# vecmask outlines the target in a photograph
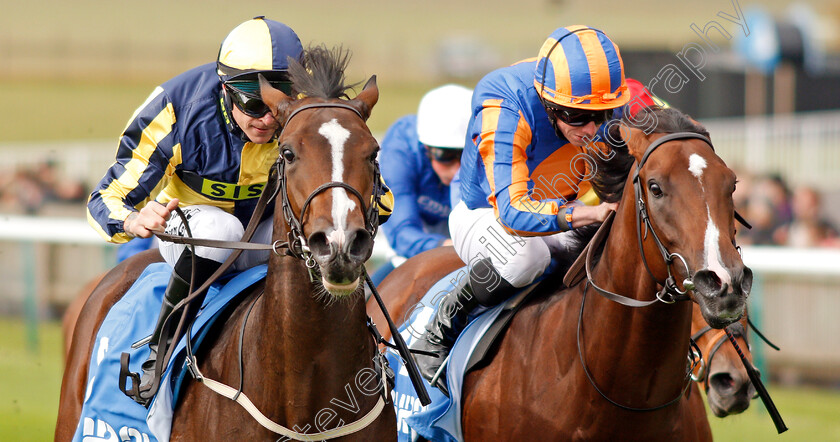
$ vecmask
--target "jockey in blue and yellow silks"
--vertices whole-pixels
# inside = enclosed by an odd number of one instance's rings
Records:
[[[194,237],[233,241],[240,241],[265,185],[271,168],[279,156],[276,135],[280,125],[259,95],[258,75],[262,76],[274,87],[290,94],[294,92],[288,74],[289,60],[301,61],[303,49],[297,34],[285,24],[256,16],[234,28],[222,42],[216,62],[200,66],[179,75],[159,86],[133,115],[120,139],[115,161],[90,196],[88,203],[88,220],[96,231],[108,241],[122,244],[136,236],[148,238],[155,232],[184,235],[186,227],[178,216],[170,219],[171,211],[180,205]],[[166,290],[156,326],[149,342],[150,354],[144,364],[137,402],[147,405],[155,393],[152,381],[157,353],[164,354],[169,342],[160,342],[162,326],[174,307],[189,294],[191,273],[196,286],[202,285],[231,253],[229,249],[195,247],[194,254],[182,244],[161,241],[159,248],[162,256],[174,269]],[[269,252],[245,251],[234,262],[233,269],[240,270],[268,261]],[[270,245],[273,225],[269,210],[254,232],[252,241]],[[386,218],[382,205],[392,207],[389,193],[383,196],[380,208],[380,222]],[[184,315],[194,315],[198,308],[189,308]],[[202,299],[196,298],[195,305],[200,306]]]
[[[266,181],[270,168],[279,155],[275,135],[279,124],[254,93],[258,74],[262,74],[276,87],[290,92],[287,70],[289,58],[299,60],[303,51],[299,38],[287,25],[257,16],[235,27],[222,42],[216,62],[200,66],[179,75],[159,86],[135,112],[121,137],[115,161],[90,196],[88,203],[88,219],[98,233],[110,242],[123,243],[136,236],[149,238],[156,230],[178,235],[186,229],[180,218],[169,216],[177,205],[183,209],[194,237],[228,240],[240,240]],[[152,383],[158,351],[164,353],[169,342],[159,342],[162,325],[173,309],[189,293],[191,272],[195,265],[195,284],[202,285],[230,254],[230,250],[195,246],[195,255],[183,245],[160,241],[161,256],[174,267],[150,344],[150,355],[144,364],[137,402],[147,405],[155,393]],[[238,258],[234,266],[243,269],[268,260],[265,253],[249,253]],[[272,221],[267,219],[260,224],[252,240],[270,244]]]
[[[456,252],[470,267],[469,277],[462,278],[455,290],[442,299],[438,312],[414,347],[438,354],[439,358],[416,356],[421,373],[428,379],[435,374],[473,310],[480,305],[493,306],[509,297],[516,289],[531,283],[548,268],[552,253],[565,253],[564,231],[603,221],[609,211],[617,206],[613,203],[600,203],[588,181],[594,174],[588,156],[606,154],[606,145],[593,141],[601,125],[610,118],[614,109],[624,105],[630,98],[618,47],[601,31],[584,26],[571,26],[555,30],[544,43],[537,57],[491,72],[480,81],[474,91],[472,120],[466,138],[460,174],[460,202],[454,207],[449,219],[450,231]]]

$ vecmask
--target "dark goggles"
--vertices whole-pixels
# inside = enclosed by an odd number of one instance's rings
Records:
[[[577,127],[584,126],[593,121],[596,126],[602,124],[608,120],[612,114],[613,109],[604,110],[588,111],[575,109],[555,107],[547,107],[548,114],[553,117],[562,122],[568,125]]]
[[[428,146],[426,146],[428,152],[430,157],[434,160],[441,163],[450,163],[457,160],[460,161],[463,150],[461,149],[443,148]]]
[[[258,82],[249,80],[231,80],[224,83],[224,86],[232,101],[243,113],[252,118],[261,118],[270,110],[266,104],[262,101]],[[271,85],[287,94],[291,94],[291,82],[287,81],[270,81]]]
[[[233,103],[246,115],[253,118],[261,118],[270,110],[266,104],[262,101],[260,96],[247,93],[231,85],[225,84],[225,88]]]

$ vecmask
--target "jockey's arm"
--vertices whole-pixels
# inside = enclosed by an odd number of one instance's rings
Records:
[[[398,255],[408,258],[441,245],[446,237],[440,234],[425,232],[417,198],[422,194],[418,186],[421,180],[412,155],[412,143],[416,143],[416,136],[412,136],[415,131],[414,125],[404,118],[393,124],[383,137],[380,158],[382,165],[382,175],[393,192],[394,203],[399,209],[392,215],[389,223],[382,228],[390,245]]]
[[[90,195],[87,206],[87,217],[90,224],[107,241],[115,243],[125,243],[135,236],[149,237],[148,226],[155,230],[160,228],[159,221],[133,214],[145,207],[153,198],[153,193],[165,186],[174,167],[170,164],[174,157],[177,141],[172,131],[175,124],[175,115],[168,98],[159,87],[137,111],[121,136],[116,160]],[[126,230],[125,221],[129,218],[131,231]],[[147,214],[151,214],[156,209],[148,209]],[[165,209],[162,205],[157,204],[158,208]]]
[[[533,199],[528,187],[529,175],[526,151],[531,142],[531,129],[517,109],[506,106],[505,101],[501,100],[488,100],[483,103],[480,120],[482,125],[479,137],[475,139],[480,157],[488,170],[487,179],[491,189],[490,203],[494,206],[499,220],[507,230],[522,236],[535,236],[551,234],[568,229],[556,219],[564,202],[557,199]]]

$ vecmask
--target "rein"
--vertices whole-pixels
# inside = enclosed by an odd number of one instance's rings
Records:
[[[735,323],[728,326],[723,330],[718,330],[712,338],[706,349],[707,358],[703,358],[701,353],[701,366],[698,372],[692,374],[692,380],[699,382],[703,379],[705,392],[709,390],[709,379],[708,372],[704,372],[706,367],[711,367],[712,361],[716,353],[719,349],[727,336],[727,331],[735,337],[743,337],[749,349],[751,349],[751,345],[747,337],[746,331],[740,323]],[[748,317],[747,320],[748,327],[754,331],[759,338],[774,350],[778,351],[781,349],[766,338],[756,327]],[[713,329],[708,325],[703,328],[691,336],[691,339],[695,341]]]
[[[329,189],[342,188],[353,194],[362,204],[366,229],[373,239],[378,229],[378,203],[383,190],[378,163],[374,169],[373,199],[368,206],[360,192],[346,183],[333,181],[323,184],[310,193],[302,206],[299,217],[292,210],[288,195],[284,160],[279,158],[272,167],[267,184],[259,200],[241,241],[226,241],[192,238],[187,221],[180,209],[175,209],[187,227],[188,237],[156,233],[161,240],[184,244],[190,247],[201,246],[233,249],[235,250],[204,284],[175,306],[174,311],[185,308],[223,274],[233,263],[243,250],[270,250],[279,255],[284,254],[278,249],[286,249],[285,254],[303,260],[313,283],[318,273],[317,265],[306,242],[301,221],[310,203],[316,196]],[[386,364],[380,367],[382,379],[382,393],[373,408],[360,419],[331,430],[317,433],[301,433],[287,428],[271,420],[262,413],[242,391],[242,378],[238,389],[206,377],[199,370],[197,361],[188,339],[186,364],[195,379],[215,392],[240,404],[263,427],[286,438],[301,441],[312,441],[332,439],[352,434],[365,428],[379,417],[387,400]],[[281,209],[289,227],[288,241],[276,241],[271,244],[257,244],[249,242],[267,206],[278,194],[282,195]],[[364,120],[360,111],[345,103],[312,103],[297,108],[288,116],[282,128],[287,127],[292,118],[304,110],[316,108],[341,108],[350,110]],[[175,346],[171,345],[164,357],[157,360],[156,375],[152,388],[154,392],[158,389],[162,372],[172,355]],[[183,315],[174,333],[178,339],[183,334],[182,330],[190,325],[183,324],[187,315]],[[163,333],[167,333],[171,325],[167,319]],[[139,376],[133,380],[135,391],[139,385]],[[274,190],[268,193],[269,183]],[[195,264],[193,263],[193,278],[195,273]],[[240,366],[241,362],[241,345],[240,341]]]
[[[691,364],[687,371],[685,378],[685,385],[678,395],[672,399],[662,404],[653,407],[645,408],[640,408],[628,406],[615,401],[609,397],[597,386],[592,375],[587,366],[583,353],[581,339],[581,332],[586,295],[588,284],[583,289],[576,336],[577,348],[582,368],[588,380],[593,387],[602,397],[615,406],[628,411],[641,412],[647,412],[659,410],[667,407],[679,401],[688,390],[691,384],[691,375],[694,369],[699,363],[700,359],[696,360],[691,356],[693,352],[688,353]],[[692,339],[689,344],[699,352],[695,343]]]

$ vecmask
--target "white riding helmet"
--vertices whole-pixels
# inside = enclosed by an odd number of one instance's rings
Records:
[[[471,106],[472,90],[462,86],[453,84],[448,84],[427,92],[421,100],[417,111],[417,133],[419,142],[428,146],[452,149],[463,149],[468,125],[471,118]]]

